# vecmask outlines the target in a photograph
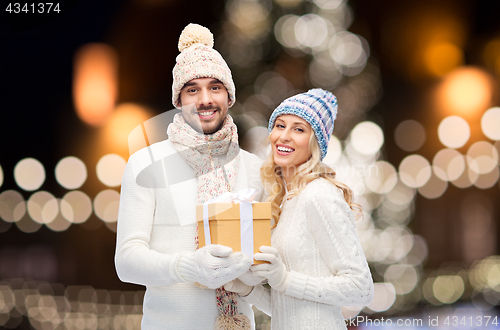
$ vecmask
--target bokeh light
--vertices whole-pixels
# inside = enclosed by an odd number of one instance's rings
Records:
[[[409,152],[417,150],[421,148],[424,143],[426,139],[426,135],[425,128],[421,124],[414,120],[405,120],[396,127],[394,136],[396,144],[402,149]]]
[[[104,139],[105,143],[110,145],[115,150],[120,151],[125,154],[128,150],[129,135],[134,128],[146,121],[150,118],[150,111],[146,108],[140,105],[132,103],[125,103],[117,106],[115,111],[110,116],[104,127]],[[165,132],[165,134],[165,140],[167,137]]]
[[[430,177],[426,184],[422,186],[417,189],[420,194],[425,197],[429,199],[434,199],[438,198],[442,196],[446,190],[448,186],[448,181],[443,180],[439,177],[433,172]]]
[[[481,127],[483,132],[485,136],[492,140],[499,141],[500,139],[500,107],[495,107],[486,111],[483,115],[481,119]]]
[[[27,202],[27,209],[30,216],[32,220],[38,223],[43,224],[50,223],[55,219],[59,212],[59,203],[53,195],[48,192],[44,191],[38,191],[29,198]]]
[[[21,231],[25,233],[33,233],[37,231],[42,227],[42,223],[38,222],[36,222],[32,219],[28,213],[26,213],[20,220],[15,222],[16,227]]]
[[[479,176],[480,175],[476,172],[470,169],[470,167],[466,164],[465,168],[461,175],[456,179],[450,181],[452,184],[459,188],[467,188],[473,185],[477,180]],[[468,163],[470,162],[465,162]]]
[[[467,118],[473,118],[477,116],[488,108],[492,100],[492,85],[491,78],[488,73],[480,69],[471,67],[461,67],[448,74],[444,79],[438,91],[438,98],[439,108],[443,109],[448,114],[458,115]]]
[[[445,148],[437,152],[433,159],[433,166],[432,166],[434,174],[440,179],[446,181],[452,181],[458,179],[463,173],[466,167],[465,157],[456,150],[452,149]]]
[[[85,164],[80,159],[76,157],[70,156],[71,157],[66,157],[60,160],[56,166],[55,171],[55,176],[58,183],[63,187],[70,190],[77,189],[83,185],[87,178],[87,169]]]
[[[79,224],[85,222],[89,218],[92,213],[92,202],[90,198],[84,193],[80,191],[71,191],[64,195],[64,196],[61,200],[61,213],[64,218],[71,223]]]
[[[454,69],[458,67],[463,64],[464,56],[462,50],[454,44],[447,42],[436,42],[427,46],[425,50],[423,59],[425,67],[426,67],[429,73],[435,76],[442,76],[448,73]]]
[[[485,141],[478,141],[471,145],[468,150],[466,159],[468,165],[471,170],[479,174],[483,174],[490,173],[497,165],[499,160],[499,156],[497,151],[495,147],[491,144]]]
[[[435,278],[432,285],[432,289],[435,297],[438,300],[442,303],[449,304],[453,303],[461,297],[464,292],[464,283],[461,277],[456,275],[442,275]]]
[[[39,189],[42,185],[46,179],[46,175],[45,170],[42,164],[37,160],[33,158],[25,158],[17,163],[14,169],[14,178],[18,186],[23,189],[27,191],[33,191]]]
[[[116,222],[118,218],[119,200],[120,194],[113,190],[109,189],[100,192],[95,198],[93,203],[94,207],[95,214],[103,221],[107,223]]]
[[[401,181],[406,185],[411,188],[416,188],[424,186],[428,181],[431,177],[432,171],[431,167],[428,161],[423,157],[419,155],[410,155],[403,159],[399,166],[399,176]]]
[[[378,171],[370,171],[368,176],[366,176],[365,181],[367,187],[374,192],[381,194],[386,193],[390,191],[394,188],[398,181],[398,176],[396,170],[393,165],[385,161],[377,161],[374,165]]]
[[[393,284],[396,294],[401,295],[409,293],[415,288],[418,282],[419,278],[417,271],[414,266],[402,264],[393,264],[388,267],[384,274],[384,278],[385,282]]]
[[[480,174],[475,181],[474,184],[477,188],[484,189],[488,189],[492,187],[498,182],[500,175],[500,171],[498,166],[496,166],[491,172],[484,174]]]
[[[342,154],[342,148],[341,143],[338,138],[333,135],[330,138],[328,147],[327,154],[323,160],[324,163],[330,166],[332,166],[337,163],[340,158]]]
[[[300,17],[296,22],[294,28],[295,36],[298,41],[301,45],[315,49],[321,47],[327,39],[329,32],[334,32],[334,29],[330,22],[315,14],[308,14]]]
[[[384,142],[384,137],[382,129],[376,124],[372,122],[367,121],[359,123],[355,126],[350,135],[352,145],[357,152],[364,155],[372,155],[378,152],[382,146]]]
[[[111,46],[100,43],[92,43],[80,47],[75,54],[74,67],[73,90],[73,97],[77,114],[81,120],[90,125],[99,126],[105,122],[114,110],[118,90],[117,83],[117,63],[118,61],[116,52]]]
[[[374,298],[371,304],[367,306],[367,307],[375,312],[382,312],[387,310],[394,304],[396,297],[396,292],[394,286],[390,283],[374,283]]]
[[[460,148],[466,144],[470,137],[470,128],[468,123],[462,118],[458,116],[449,116],[442,120],[438,127],[438,136],[441,143],[447,147],[455,149]]]
[[[1,165],[0,166],[0,187],[2,186],[4,178],[3,171]]]
[[[26,203],[22,195],[18,192],[14,190],[8,190],[0,193],[0,217],[5,221],[10,223],[19,221],[26,213]]]
[[[104,184],[109,187],[116,187],[120,185],[126,165],[126,161],[120,156],[116,154],[109,154],[102,157],[98,162],[96,167],[96,171],[98,179]]]
[[[54,219],[54,220],[48,223],[45,223],[46,226],[53,231],[57,232],[61,232],[66,230],[71,226],[71,222],[64,218],[62,214],[62,208],[63,206],[60,199],[58,199],[59,208],[59,212]]]
[[[407,186],[400,179],[398,181],[392,190],[385,194],[385,198],[394,205],[407,207],[411,202],[416,192],[416,190]]]
[[[226,9],[230,21],[237,27],[238,31],[248,38],[252,39],[263,38],[270,30],[270,21],[268,17],[271,9],[265,3],[256,1],[230,1],[232,2],[227,2]]]

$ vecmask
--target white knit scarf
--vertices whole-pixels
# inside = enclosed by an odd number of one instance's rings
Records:
[[[193,129],[185,120],[181,114],[176,114],[172,124],[168,125],[167,133],[172,144],[188,164],[193,168],[198,179],[197,202],[201,204],[225,192],[233,190],[239,164],[239,149],[237,128],[229,114],[227,116],[221,129],[214,133],[209,135],[202,134]],[[236,293],[230,292],[221,287],[216,290],[216,302],[220,314],[215,323],[215,330],[238,329],[245,330],[250,329],[250,322],[244,314],[238,314],[237,306]],[[198,249],[198,225],[196,231],[195,244]]]

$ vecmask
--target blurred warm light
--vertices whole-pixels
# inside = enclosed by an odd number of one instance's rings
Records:
[[[451,72],[445,77],[438,90],[438,98],[439,108],[443,109],[448,114],[453,114],[468,118],[473,118],[478,116],[489,107],[492,100],[493,87],[491,78],[488,73],[480,69],[472,67],[461,67]]]
[[[385,161],[377,161],[374,165],[377,170],[375,171],[369,171],[368,175],[365,179],[366,186],[371,190],[379,194],[383,194],[388,192],[392,190],[398,182],[398,178],[397,173],[393,165]]]
[[[3,171],[1,165],[0,166],[0,187],[2,186],[4,178]]]
[[[407,263],[408,264],[416,266],[421,264],[424,262],[428,255],[428,250],[427,243],[421,236],[417,235],[413,235],[413,244],[412,248],[408,253],[405,258]]]
[[[89,218],[92,213],[92,203],[90,198],[84,193],[80,191],[71,191],[64,195],[61,201],[61,213],[64,218],[71,223],[79,224],[85,222]]]
[[[378,152],[382,146],[384,142],[384,135],[382,129],[376,124],[372,122],[367,121],[359,123],[355,126],[350,135],[352,145],[356,151],[364,155],[372,155]]]
[[[481,127],[483,132],[485,136],[492,140],[499,141],[500,139],[500,107],[495,107],[486,111],[483,115],[481,119]]]
[[[460,148],[466,144],[470,137],[470,128],[468,123],[462,118],[458,116],[449,116],[442,120],[438,127],[438,136],[441,143],[447,147],[455,149]]]
[[[271,148],[270,144],[266,143],[269,133],[267,128],[262,126],[255,126],[250,129],[246,132],[244,139],[244,144],[248,151],[258,156],[262,159],[266,159],[271,152]]]
[[[19,192],[12,190],[8,190],[0,193],[0,217],[5,221],[10,223],[19,221],[26,213],[26,205],[25,201],[23,197]]]
[[[96,173],[99,180],[104,184],[109,187],[116,187],[120,185],[122,178],[126,165],[126,161],[120,156],[116,154],[109,154],[102,157],[98,162],[96,168]]]
[[[399,179],[398,181],[392,190],[385,195],[385,198],[392,203],[399,206],[406,206],[412,201],[416,191],[402,183]]]
[[[418,192],[423,196],[429,199],[434,199],[438,198],[442,196],[446,190],[448,186],[448,182],[443,180],[433,173],[435,173],[434,171],[431,175],[430,179],[428,180],[426,184],[418,188]]]
[[[492,187],[498,182],[500,175],[500,171],[498,166],[494,166],[496,167],[490,172],[485,174],[480,174],[477,179],[474,183],[474,186],[481,189],[488,189]]]
[[[15,222],[17,228],[21,231],[25,233],[33,233],[37,231],[42,227],[42,223],[36,222],[32,219],[28,213],[26,213],[19,221]]]
[[[446,304],[450,304],[455,302],[461,297],[464,292],[464,283],[461,277],[456,275],[443,275],[438,277],[434,280],[433,287],[433,292],[436,298],[441,302]]]
[[[96,215],[103,221],[108,223],[112,222],[116,222],[118,218],[118,214],[119,202],[120,194],[114,190],[109,189],[100,192],[94,199],[94,210]]]
[[[303,46],[313,48],[318,48],[324,43],[327,38],[329,34],[329,30],[333,30],[331,23],[324,19],[320,16],[315,14],[308,14],[300,17],[295,23],[294,30],[296,38]]]
[[[424,56],[423,58],[424,64],[430,74],[436,76],[442,76],[448,73],[463,64],[463,53],[460,48],[453,44],[448,42],[436,42],[428,45],[424,52]]]
[[[366,65],[369,54],[367,51],[366,41],[359,36],[347,31],[343,31],[336,34],[329,42],[329,50],[331,55],[335,62],[345,67],[359,69],[357,70],[343,70],[342,72],[347,75],[352,76],[360,73],[360,72]]]
[[[48,192],[44,191],[38,191],[29,198],[27,202],[27,209],[30,216],[35,222],[42,224],[49,223],[53,221],[56,217],[59,211],[59,207],[58,202],[54,196]]]
[[[332,135],[329,141],[328,149],[327,154],[323,160],[324,163],[330,166],[333,166],[340,158],[342,154],[342,148],[341,143],[338,139],[338,138],[333,135]]]
[[[104,129],[104,135],[105,143],[111,146],[112,150],[116,150],[118,152],[124,150],[128,150],[128,143],[129,135],[132,131],[135,128],[150,118],[150,111],[144,107],[137,104],[129,103],[119,104],[108,120]]]
[[[431,167],[428,161],[423,157],[419,155],[410,155],[403,159],[399,166],[399,176],[402,182],[406,185],[411,188],[416,188],[424,186],[430,178],[432,173]]]
[[[495,147],[491,144],[485,141],[478,141],[469,147],[467,154],[466,160],[468,165],[471,170],[479,174],[483,174],[490,173],[497,165],[499,160],[499,156],[497,151]],[[500,131],[500,125],[499,128]]]
[[[393,264],[388,267],[384,274],[384,281],[393,284],[397,295],[401,295],[406,294],[410,292],[415,288],[419,280],[419,276],[414,266],[409,265],[399,264]]]
[[[284,8],[292,8],[296,7],[302,3],[304,1],[302,0],[275,0],[275,2],[279,5]]]
[[[256,39],[265,36],[270,29],[270,21],[268,17],[270,8],[262,3],[257,1],[233,1],[227,3],[226,9],[228,13],[229,20],[235,25],[242,34],[251,39]]]
[[[454,149],[445,148],[437,152],[433,160],[433,166],[432,166],[434,174],[440,179],[446,181],[452,181],[457,179],[461,176],[465,169],[465,160],[464,156]]]
[[[37,160],[33,158],[25,158],[17,163],[14,169],[14,178],[18,186],[23,189],[27,191],[33,191],[39,189],[45,181],[46,175],[45,170],[42,164]]]
[[[86,166],[81,160],[76,157],[69,156],[71,157],[66,157],[60,160],[56,166],[55,171],[55,175],[56,179],[61,186],[67,189],[71,190],[80,188],[87,179],[87,171]]]
[[[496,255],[492,255],[482,260],[475,262],[470,269],[469,274],[469,279],[473,287],[477,290],[483,292],[489,290],[493,290],[500,293],[500,256]]]
[[[326,10],[333,10],[338,8],[341,4],[345,3],[345,0],[313,0],[314,3],[319,7]]]
[[[71,222],[64,218],[62,214],[62,201],[58,200],[60,212],[57,214],[53,221],[50,222],[45,224],[47,227],[53,231],[57,232],[61,232],[66,230],[71,226]]]
[[[330,90],[336,88],[340,82],[343,76],[335,64],[333,60],[328,52],[319,52],[321,53],[315,54],[314,58],[309,66],[308,71],[308,75],[309,79],[313,85],[326,89]]]
[[[471,170],[471,168],[466,164],[466,166],[464,170],[460,176],[457,179],[449,181],[458,188],[467,188],[473,185],[477,180],[479,176],[479,174],[475,171]],[[470,163],[471,162],[467,162],[465,163]]]
[[[299,16],[293,15],[285,15],[278,19],[279,20],[275,23],[274,30],[275,36],[279,43],[288,48],[296,48],[300,46],[300,42],[297,39],[295,35],[295,25],[299,18]]]
[[[394,136],[396,144],[402,149],[409,152],[417,150],[421,148],[424,143],[426,139],[426,133],[424,128],[421,124],[414,120],[405,120],[396,127]]]
[[[111,46],[100,43],[93,43],[82,46],[76,53],[74,63],[73,92],[73,97],[77,114],[81,120],[90,125],[95,126],[101,126],[108,118],[114,109],[117,96],[117,55],[115,51]]]
[[[387,310],[394,304],[396,297],[396,292],[394,286],[390,283],[374,283],[374,298],[371,304],[367,306],[367,307],[375,312],[382,312]]]
[[[497,73],[500,73],[500,39],[496,39],[491,41],[490,41],[485,48],[484,53],[484,60],[486,65],[491,68],[496,70]]]

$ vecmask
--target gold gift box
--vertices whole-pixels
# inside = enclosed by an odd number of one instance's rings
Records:
[[[208,206],[208,214],[211,243],[218,244],[231,247],[235,251],[241,251],[240,224],[240,203],[210,203]],[[253,223],[254,253],[260,252],[259,249],[262,245],[271,246],[271,226],[270,222],[271,216],[271,203],[265,202],[252,204],[253,218]],[[196,218],[198,222],[198,226],[199,248],[205,246],[205,239],[203,215],[203,205],[196,205]],[[264,261],[254,260],[254,264],[259,264],[264,263]]]

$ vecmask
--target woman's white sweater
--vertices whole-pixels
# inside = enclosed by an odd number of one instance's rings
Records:
[[[300,329],[346,329],[340,306],[359,306],[369,304],[373,298],[373,283],[370,271],[356,232],[354,216],[339,189],[325,179],[318,179],[309,183],[300,194],[284,202],[278,226],[272,230],[272,246],[278,249],[290,276],[289,283],[286,292],[280,292],[257,285],[250,294],[243,299],[271,315],[272,330],[283,329],[289,330]]]

